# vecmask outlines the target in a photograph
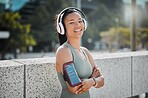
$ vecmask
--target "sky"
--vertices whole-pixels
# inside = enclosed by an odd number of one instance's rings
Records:
[[[0,0],[0,3],[5,4],[5,9],[9,9],[13,11],[17,11],[18,10],[22,7],[25,6],[23,5],[27,3],[26,2],[30,1],[28,0]]]
[[[25,3],[29,1],[30,0],[12,0],[12,5],[10,9],[13,11],[19,10],[19,9],[25,5],[23,4],[27,4]]]

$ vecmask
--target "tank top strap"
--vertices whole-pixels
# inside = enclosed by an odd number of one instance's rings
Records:
[[[81,47],[81,49],[86,59],[89,60],[87,55],[84,49]]]
[[[65,45],[72,51],[74,51],[73,47],[67,42],[65,42]]]
[[[70,49],[73,59],[74,62],[75,55],[73,47],[67,42],[65,42],[65,45]]]

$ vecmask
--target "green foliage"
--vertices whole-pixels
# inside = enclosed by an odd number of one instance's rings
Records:
[[[36,40],[37,41],[37,45],[34,47],[34,51],[39,52],[40,52],[40,51],[45,49],[45,47],[49,47],[49,48],[45,50],[50,51],[51,51],[53,47],[52,43],[58,42],[57,41],[56,30],[54,25],[54,21],[56,14],[60,12],[61,9],[67,6],[66,3],[63,2],[66,0],[45,0],[46,4],[39,4],[34,7],[34,10],[33,10],[31,15],[26,15],[25,23],[27,23],[31,24],[31,32],[33,36]],[[24,7],[23,10],[25,7],[24,5]]]
[[[148,28],[140,28],[139,30],[138,28],[137,38],[140,43],[141,43],[143,49],[144,47],[148,48]]]
[[[118,43],[118,47],[120,48],[125,47],[123,48],[127,47],[126,48],[130,47],[130,30],[129,28],[125,28],[121,27],[117,30],[116,28],[111,28],[107,31],[104,31],[100,32],[101,40],[109,46],[113,44],[113,42],[117,42]],[[138,31],[136,34],[136,41],[137,47],[140,43],[142,46],[141,48],[147,48],[148,46],[148,28],[140,28],[136,31]]]
[[[88,45],[89,43],[87,42],[88,38],[91,38],[92,40],[91,47],[93,47],[95,41],[101,40],[100,39],[100,34],[98,34],[98,32],[105,31],[109,29],[111,26],[112,28],[114,24],[112,23],[115,23],[113,13],[109,10],[105,4],[101,3],[96,3],[98,4],[97,8],[92,11],[93,12],[87,13],[86,14],[88,17],[88,26],[87,30],[84,35],[83,40],[83,46],[87,47],[90,45]],[[98,1],[97,1],[95,2],[100,2]]]
[[[107,31],[100,32],[100,36],[101,36],[103,42],[107,44],[109,46],[114,44],[112,43],[116,43],[117,44],[119,48],[128,47],[130,47],[130,29],[129,28],[125,28],[121,27],[119,28],[111,28]]]
[[[15,52],[16,49],[20,49],[21,52],[25,52],[26,51],[28,46],[33,45],[37,44],[36,43],[35,39],[34,39],[30,33],[30,25],[28,24],[24,24],[20,23],[21,15],[20,17],[19,13],[4,12],[5,13],[1,13],[0,16],[0,31],[8,31],[10,32],[10,36],[9,39],[5,40],[7,41],[1,41],[0,44],[1,48],[2,47],[4,47],[0,49],[1,52]],[[1,46],[2,44],[6,44],[3,46]]]
[[[145,16],[144,14],[141,22],[141,27],[146,28],[148,28],[148,15],[146,14]]]
[[[29,20],[26,20],[26,22],[31,24],[32,28],[31,27],[31,31],[34,37],[36,38],[37,42],[44,41],[48,42],[49,44],[52,40],[53,41],[57,40],[55,30],[54,23],[54,19],[56,15],[57,12],[58,14],[59,10],[60,9],[61,9],[64,3],[63,4],[63,0],[48,0],[47,3],[48,4],[41,4],[35,7],[34,13]]]
[[[101,31],[103,31],[109,29],[109,27],[113,26],[114,19],[113,18],[115,17],[113,17],[111,12],[110,11],[105,5],[101,4],[99,4],[97,9],[91,13],[90,13],[89,17],[90,17],[91,24],[92,24],[96,25],[98,30]]]
[[[108,47],[111,46],[115,38],[115,33],[116,33],[114,28],[112,28],[108,31],[104,31],[100,32],[100,34],[102,42],[104,42]]]

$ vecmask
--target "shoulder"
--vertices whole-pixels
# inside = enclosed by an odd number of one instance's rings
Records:
[[[57,57],[59,54],[63,54],[68,51],[70,51],[67,46],[63,45],[62,45],[57,49],[56,54]]]
[[[57,49],[56,54],[56,62],[60,64],[61,65],[62,65],[67,62],[72,60],[72,55],[70,50],[66,45],[62,45]]]

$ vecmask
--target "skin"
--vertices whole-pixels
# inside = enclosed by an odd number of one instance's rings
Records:
[[[84,23],[83,23],[81,15],[77,12],[73,12],[73,13],[68,14],[65,18],[64,20],[68,42],[75,50],[80,57],[80,58],[85,59],[85,57],[80,50],[80,44],[81,38],[84,32]],[[62,45],[57,49],[56,56],[56,68],[57,72],[61,72],[63,75],[63,64],[67,62],[72,61],[73,59],[71,52],[67,46],[63,45]],[[91,78],[87,79],[86,79],[81,82],[83,83],[79,85],[74,87],[69,86],[68,82],[67,84],[68,86],[68,90],[74,94],[78,94],[88,91],[91,87],[95,85],[95,81]],[[92,56],[88,49],[84,48],[83,49],[86,53],[91,64],[93,68],[97,68],[93,70],[93,73],[91,77],[96,77],[96,81],[98,82],[98,86],[97,84],[96,88],[99,88],[103,86],[104,84],[104,79],[100,72],[100,71],[96,66],[95,64]]]

